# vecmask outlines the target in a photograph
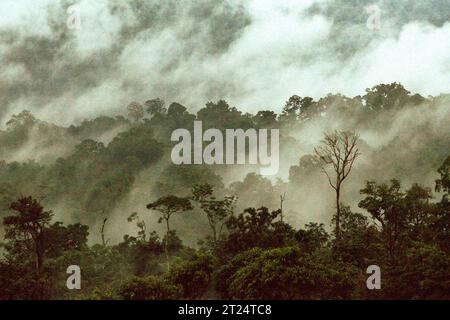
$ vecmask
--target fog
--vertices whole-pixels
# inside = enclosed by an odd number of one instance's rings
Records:
[[[125,114],[128,103],[158,97],[168,101],[178,101],[194,113],[207,102],[224,99],[245,113],[268,109],[280,112],[287,99],[294,94],[320,99],[330,93],[339,93],[351,97],[365,94],[365,89],[381,83],[399,82],[413,93],[436,96],[449,92],[450,74],[450,0],[418,1],[299,1],[260,0],[242,1],[149,1],[139,0],[59,1],[41,0],[27,1],[1,0],[2,19],[0,25],[0,120],[2,130],[9,117],[25,109],[30,111],[39,119],[62,126],[68,126],[96,116]],[[434,141],[444,141],[448,135],[450,102],[444,99],[432,107],[421,105],[386,113],[371,122],[360,124],[357,117],[347,117],[334,110],[306,124],[301,130],[290,133],[289,145],[281,145],[280,174],[270,179],[275,189],[273,198],[253,197],[249,189],[238,202],[238,208],[264,203],[274,209],[278,208],[280,191],[286,192],[286,219],[298,228],[308,221],[319,221],[328,225],[333,211],[333,193],[320,171],[305,177],[301,185],[276,183],[278,178],[287,183],[290,167],[297,165],[301,156],[311,154],[325,131],[333,129],[356,130],[360,135],[361,156],[344,186],[343,202],[358,211],[359,191],[367,179],[385,180],[400,178],[406,187],[416,181],[433,188],[437,168],[448,150],[428,149]],[[115,242],[135,228],[126,222],[127,216],[136,210],[148,222],[148,229],[158,228],[155,214],[151,219],[145,207],[152,195],[152,185],[168,162],[165,158],[152,167],[139,173],[130,191],[109,216],[108,235]],[[8,161],[25,161],[32,159],[49,164],[57,157],[69,154],[77,142],[62,134],[58,145],[46,146],[46,140],[33,133],[26,146],[2,159]],[[181,237],[193,245],[201,236],[192,230],[198,226],[198,219],[180,219],[174,224]],[[227,188],[235,180],[241,180],[255,168],[232,167],[223,171],[223,180]],[[59,219],[72,222],[77,220],[64,214],[71,205],[59,198],[53,208]],[[67,8],[75,4],[80,16],[80,30],[69,28]],[[375,4],[380,10],[380,25],[370,29],[366,23],[371,15],[367,8]],[[94,138],[107,144],[122,128],[118,128]],[[100,226],[91,225],[94,236]]]
[[[449,1],[328,1],[279,1],[275,0],[231,1],[105,1],[51,1],[47,0],[25,1],[3,0],[0,5],[3,19],[0,23],[0,99],[2,124],[12,114],[25,109],[31,110],[40,119],[67,125],[100,114],[121,113],[128,103],[158,96],[168,101],[178,101],[196,111],[207,101],[224,99],[246,111],[254,111],[263,108],[279,111],[287,97],[293,94],[318,98],[336,91],[349,96],[363,94],[365,89],[379,83],[400,82],[411,91],[425,95],[438,95],[447,90],[450,82],[450,25],[448,21]],[[74,4],[79,7],[80,30],[67,28],[68,7]],[[366,23],[371,14],[366,7],[375,4],[380,8],[380,28],[367,28]]]

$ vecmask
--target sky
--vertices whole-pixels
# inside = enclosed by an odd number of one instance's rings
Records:
[[[0,129],[11,115],[26,109],[31,111],[40,119],[66,125],[99,115],[125,114],[126,106],[131,102],[160,97],[169,102],[176,101],[195,111],[204,106],[206,102],[224,99],[246,113],[268,108],[279,112],[288,98],[294,94],[319,98],[329,93],[341,93],[349,96],[362,95],[365,89],[381,83],[401,82],[409,91],[427,96],[450,92],[450,0],[327,0],[246,0],[222,1],[178,0],[156,1],[133,0],[61,1],[39,0],[1,0],[0,5]]]

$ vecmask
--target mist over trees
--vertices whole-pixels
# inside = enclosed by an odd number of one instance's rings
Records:
[[[0,267],[0,299],[196,299],[203,298],[270,299],[398,298],[405,299],[450,298],[449,193],[450,142],[448,138],[450,96],[426,97],[411,93],[399,83],[377,85],[367,90],[366,95],[353,97],[331,94],[318,100],[295,95],[289,98],[280,114],[263,109],[253,114],[242,112],[225,101],[209,102],[195,114],[179,103],[167,103],[156,97],[123,106],[123,115],[105,115],[66,127],[41,121],[27,111],[14,115],[0,134],[0,216],[3,222]],[[173,165],[170,159],[170,133],[179,127],[193,131],[193,120],[202,120],[204,128],[231,129],[280,128],[280,176],[264,177],[257,174],[257,166],[195,165]],[[68,265],[80,265],[82,274],[82,289],[71,291],[65,288]],[[382,269],[382,290],[366,289],[366,267],[375,264]]]

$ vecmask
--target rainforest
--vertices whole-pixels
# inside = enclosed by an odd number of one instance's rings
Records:
[[[226,298],[246,299],[448,298],[449,286],[449,184],[448,95],[427,98],[411,93],[398,83],[376,85],[364,95],[350,98],[337,94],[318,99],[295,96],[289,97],[280,115],[264,109],[255,114],[243,113],[223,100],[208,103],[194,115],[179,103],[166,104],[159,98],[130,103],[119,116],[104,115],[66,127],[39,120],[26,110],[14,115],[0,134],[3,160],[0,164],[3,252],[0,267],[1,299],[169,299]],[[275,128],[280,130],[280,177],[265,177],[255,173],[256,165],[175,165],[169,160],[172,147],[171,132],[179,127],[192,129],[195,118],[212,128]],[[366,268],[376,264],[382,271],[381,290],[368,290]],[[66,289],[66,269],[72,265],[80,266],[81,290]],[[332,157],[321,151],[342,151],[354,167],[344,166],[341,180]],[[33,159],[7,158],[25,148],[33,148]],[[344,124],[332,130],[327,125],[330,120]],[[356,148],[346,153],[345,144],[352,142]],[[315,141],[310,137],[318,131]]]
[[[197,307],[201,315],[216,313],[207,300],[223,300],[230,316],[245,306],[266,306],[247,310],[255,314],[289,310],[269,302],[229,303],[225,300],[450,300],[450,85],[450,0],[64,0],[2,0],[0,24],[0,300],[205,300],[160,302],[153,304],[163,308],[174,302],[173,315],[181,308],[186,315]],[[119,308],[129,316],[131,308]],[[337,310],[313,306],[314,310]]]

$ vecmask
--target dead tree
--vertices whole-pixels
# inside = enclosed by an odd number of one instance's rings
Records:
[[[108,218],[104,218],[101,229],[100,228],[102,243],[103,246],[106,246],[109,240],[105,240],[105,232],[104,234],[106,222],[108,221]]]
[[[282,223],[283,221],[283,202],[285,201],[286,197],[286,193],[282,193],[284,194],[280,195],[280,219]]]
[[[336,214],[335,225],[336,246],[338,246],[340,239],[340,203],[341,187],[343,182],[349,174],[356,158],[360,155],[357,145],[358,135],[353,132],[336,131],[325,133],[321,146],[315,148],[315,153],[321,160],[321,169],[326,174],[329,183],[336,193]],[[328,172],[326,168],[330,163],[333,167],[335,177],[332,177]]]

